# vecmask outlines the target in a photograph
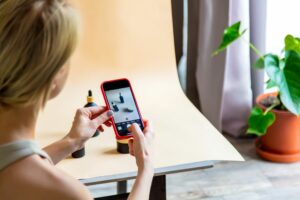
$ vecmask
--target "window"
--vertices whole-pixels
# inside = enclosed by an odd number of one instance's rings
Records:
[[[284,37],[288,34],[292,34],[293,36],[300,37],[300,24],[299,26],[300,18],[300,0],[267,0],[267,16],[266,39],[266,53],[272,53],[279,54],[284,46]]]

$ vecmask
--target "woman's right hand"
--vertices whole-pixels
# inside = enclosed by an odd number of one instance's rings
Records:
[[[132,156],[135,156],[137,165],[138,167],[138,171],[140,172],[145,170],[153,172],[153,162],[154,146],[153,148],[154,142],[154,136],[151,124],[149,121],[144,121],[144,125],[145,125],[144,131],[141,130],[139,126],[135,123],[130,126],[128,130],[132,133],[133,139],[129,140],[129,151]]]
[[[103,106],[97,106],[93,107],[87,107],[78,109],[74,118],[72,126],[70,131],[65,138],[67,138],[71,140],[73,140],[76,145],[74,145],[76,151],[84,147],[84,143],[93,136],[93,135],[97,129],[101,132],[105,131],[104,130],[102,126],[103,124],[109,127],[111,126],[111,122],[109,121],[113,115],[113,111],[109,110],[107,110],[107,108]]]

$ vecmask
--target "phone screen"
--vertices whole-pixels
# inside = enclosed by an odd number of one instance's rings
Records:
[[[114,111],[113,119],[117,130],[120,136],[125,136],[129,134],[128,127],[133,123],[137,123],[143,131],[143,125],[139,111],[134,97],[129,82],[126,80],[118,80],[120,81],[115,81],[104,83],[103,87],[106,97],[110,109]]]

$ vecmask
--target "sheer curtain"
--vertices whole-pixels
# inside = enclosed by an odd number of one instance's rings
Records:
[[[188,26],[187,59],[187,83],[186,94],[191,100],[211,122],[216,127],[221,131],[236,137],[245,135],[245,131],[247,127],[247,119],[255,97],[263,91],[263,87],[264,71],[253,71],[251,68],[257,57],[250,50],[247,41],[251,41],[264,53],[265,47],[266,0],[188,0]],[[240,40],[236,42],[226,51],[215,57],[210,57],[213,50],[217,48],[221,39],[224,28],[237,21],[242,21],[243,28],[247,28],[248,32]]]

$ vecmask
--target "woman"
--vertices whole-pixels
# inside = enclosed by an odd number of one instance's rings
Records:
[[[58,95],[63,88],[69,69],[69,60],[76,46],[77,31],[76,13],[71,6],[63,0],[0,0],[0,199],[51,199],[62,200],[75,199],[92,199],[87,189],[79,182],[58,169],[54,165],[76,150],[80,149],[93,134],[98,127],[103,131],[101,125],[112,126],[109,120],[113,114],[112,110],[107,112],[105,107],[81,108],[77,110],[71,130],[64,138],[46,147],[42,150],[34,142],[36,121],[40,110],[44,107],[48,100]],[[153,175],[152,156],[152,132],[150,122],[145,122],[144,133],[140,130],[138,125],[134,124],[128,130],[134,135],[129,145],[131,154],[135,156],[138,169],[138,175],[129,198],[142,200],[148,198]]]

